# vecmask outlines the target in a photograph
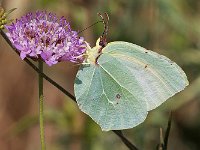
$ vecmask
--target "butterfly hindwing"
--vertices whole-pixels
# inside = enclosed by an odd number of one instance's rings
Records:
[[[75,82],[75,91],[79,91],[86,90],[80,95],[77,94],[80,92],[75,93],[77,96],[77,102],[80,109],[91,117],[96,122],[101,126],[102,130],[108,131],[109,130],[115,130],[131,128],[143,122],[147,115],[147,110],[146,101],[143,99],[139,99],[139,95],[143,94],[139,87],[137,88],[133,88],[139,86],[137,82],[133,82],[133,77],[131,73],[127,70],[125,71],[118,63],[114,57],[112,60],[112,56],[106,55],[99,58],[99,66],[92,65],[91,64],[89,68],[83,65],[79,71]],[[80,80],[85,80],[85,78],[92,79],[82,84],[76,84]],[[104,59],[109,59],[109,61],[104,62]],[[134,94],[133,90],[138,92]],[[127,88],[126,86],[127,85],[131,88]],[[111,65],[115,63],[117,65]],[[123,76],[123,79],[120,77]]]

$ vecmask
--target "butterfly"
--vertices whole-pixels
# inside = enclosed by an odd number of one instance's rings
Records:
[[[185,88],[189,83],[186,75],[182,69],[177,64],[166,57],[157,53],[134,44],[122,41],[116,41],[107,43],[106,38],[108,27],[108,14],[105,20],[101,14],[100,15],[105,25],[103,35],[96,41],[96,46],[92,48],[87,44],[86,58],[85,62],[80,67],[76,76],[74,87],[76,100],[79,107],[83,112],[87,114],[98,124],[99,124],[103,131],[128,129],[137,126],[145,120],[149,111],[156,108],[168,99]]]

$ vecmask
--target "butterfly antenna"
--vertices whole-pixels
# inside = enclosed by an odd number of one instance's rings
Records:
[[[108,13],[104,12],[106,13],[104,13],[106,17],[106,22],[105,33],[107,37],[109,26],[109,18]]]
[[[107,39],[108,30],[108,26],[109,18],[108,13],[105,12],[104,15],[105,15],[105,19],[104,16],[100,13],[98,13],[98,15],[101,19],[104,25],[104,30],[101,36],[100,35],[100,40],[99,45],[103,47],[105,47],[107,44],[106,37]]]
[[[100,22],[104,22],[102,21],[98,21],[89,26],[78,32],[78,34],[79,34],[84,31],[93,26],[99,23]]]

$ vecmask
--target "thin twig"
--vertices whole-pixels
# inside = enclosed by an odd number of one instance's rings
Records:
[[[75,97],[66,90],[56,82],[49,77],[38,69],[29,59],[25,58],[24,61],[33,69],[38,73],[42,75],[42,77],[52,84],[54,86],[60,90],[62,92],[69,97],[75,102],[76,102],[76,101]],[[121,130],[113,130],[113,131],[121,140],[130,150],[138,150],[138,148],[136,148],[136,146],[132,143],[123,135]],[[18,54],[17,49],[13,46],[11,42],[5,33],[1,30],[0,31],[1,35],[17,54]]]
[[[172,116],[172,112],[170,112],[170,116],[169,117],[167,129],[165,134],[164,141],[163,150],[167,150],[168,141],[171,128]]]
[[[136,146],[129,141],[123,134],[121,130],[113,130],[113,131],[123,142],[130,150],[138,150]]]

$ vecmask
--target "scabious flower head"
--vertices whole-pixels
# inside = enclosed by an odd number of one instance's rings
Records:
[[[58,62],[63,61],[69,61],[77,63],[81,63],[84,59],[83,55],[86,50],[86,45],[83,37],[79,37],[77,32],[72,30],[69,24],[64,17],[58,18],[54,13],[48,13],[44,11],[39,11],[35,13],[29,13],[22,17],[14,23],[5,26],[8,31],[7,35],[14,46],[16,47],[20,54],[20,56],[23,60],[26,57],[37,59],[42,59],[50,66]]]

